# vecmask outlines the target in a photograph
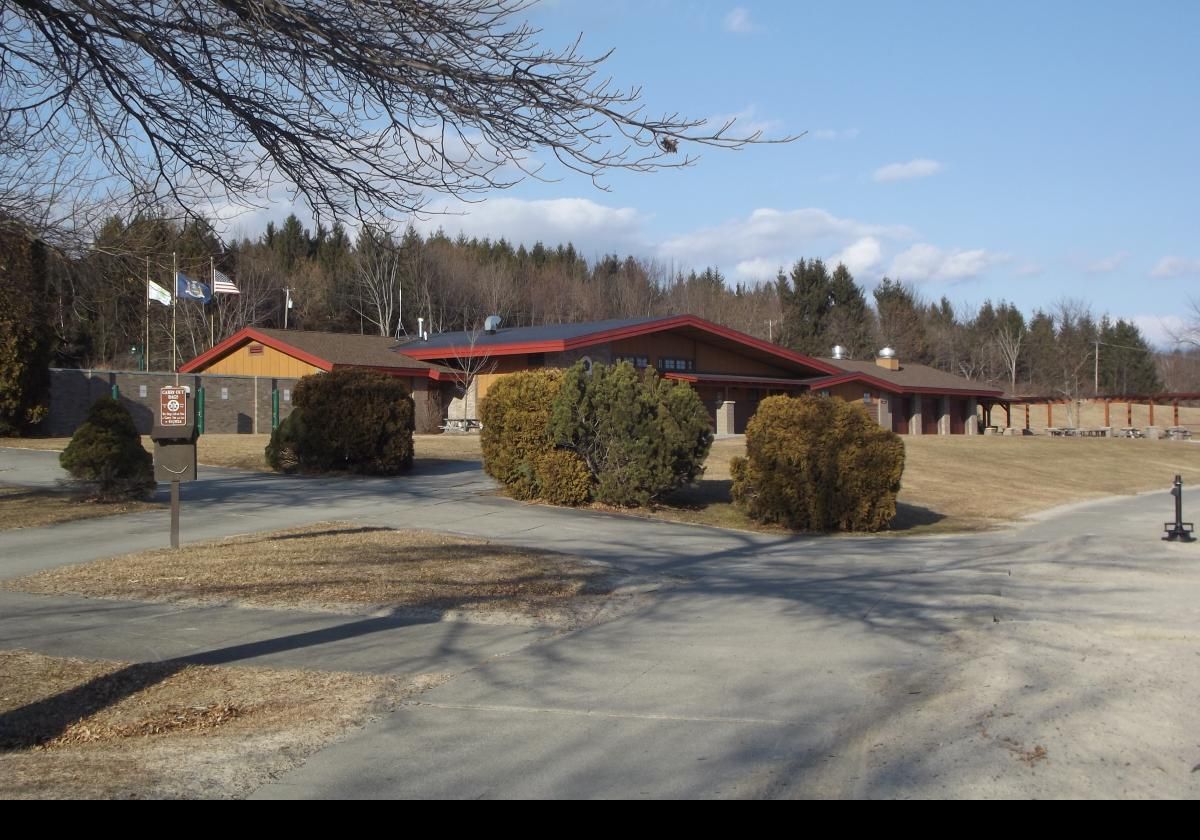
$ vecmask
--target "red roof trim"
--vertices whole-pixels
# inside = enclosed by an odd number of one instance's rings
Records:
[[[848,372],[842,375],[818,380],[809,380],[810,389],[815,390],[858,381],[867,383],[881,390],[896,394],[953,395],[974,396],[996,398],[1003,396],[1003,391],[976,389],[902,386],[859,372]]]
[[[179,367],[179,373],[188,373],[195,372],[237,350],[243,342],[256,341],[277,351],[312,365],[326,372],[332,370],[333,366],[329,361],[312,355],[285,342],[274,339],[250,327],[246,327],[204,353]]]
[[[422,349],[404,345],[397,351],[419,360],[459,358],[545,352],[562,352],[683,327],[694,328],[753,348],[793,363],[831,374],[842,373],[841,369],[815,358],[803,355],[749,335],[691,315],[667,317],[643,323],[599,331],[573,339],[535,342],[516,342],[505,344],[491,344],[484,347],[451,347]]]

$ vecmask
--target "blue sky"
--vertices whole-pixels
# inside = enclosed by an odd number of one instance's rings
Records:
[[[693,168],[647,175],[614,173],[604,193],[576,175],[552,183],[526,182],[458,215],[436,218],[422,225],[525,242],[572,240],[589,258],[613,251],[650,257],[684,268],[717,264],[731,280],[759,281],[801,256],[844,260],[868,289],[885,275],[912,283],[927,297],[974,308],[986,298],[1011,300],[1028,312],[1066,297],[1087,300],[1096,313],[1136,319],[1148,337],[1159,341],[1200,293],[1200,166],[1200,63],[1194,43],[1200,31],[1200,4],[1189,2],[1089,3],[863,2],[810,3],[557,0],[531,12],[545,46],[562,46],[581,33],[587,54],[616,49],[605,69],[621,85],[642,85],[647,109],[720,119],[732,115],[774,137],[809,132],[796,142],[728,152],[708,150]]]

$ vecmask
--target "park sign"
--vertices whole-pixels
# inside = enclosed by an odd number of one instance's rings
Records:
[[[188,388],[184,386],[164,386],[160,392],[160,402],[159,425],[165,427],[174,427],[187,426],[189,420],[187,407]]]
[[[170,483],[171,505],[171,525],[170,538],[172,548],[179,548],[180,482],[196,480],[196,446],[197,428],[190,410],[189,398],[190,390],[187,386],[174,385],[161,388],[158,414],[151,435],[154,442],[154,471],[156,481]]]

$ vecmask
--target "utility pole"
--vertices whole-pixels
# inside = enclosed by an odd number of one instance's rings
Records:
[[[1094,394],[1099,394],[1099,348],[1100,344],[1099,339],[1095,341],[1094,376]]]

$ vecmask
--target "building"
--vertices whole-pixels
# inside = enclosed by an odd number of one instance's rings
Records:
[[[472,416],[472,407],[499,377],[518,371],[549,367],[567,367],[578,361],[607,364],[625,360],[640,368],[653,367],[665,378],[690,383],[705,403],[718,433],[741,433],[762,399],[769,395],[815,392],[863,402],[881,425],[903,434],[973,434],[979,431],[979,414],[1004,401],[1003,392],[923,365],[907,364],[887,353],[872,362],[810,357],[690,315],[509,328],[439,334],[406,341],[395,350],[410,358],[470,372],[471,385],[460,409]]]
[[[455,370],[435,363],[415,359],[394,351],[397,341],[383,336],[247,327],[180,367],[180,374],[204,374],[247,379],[263,385],[260,389],[278,393],[278,418],[283,419],[290,411],[291,386],[301,377],[338,368],[365,368],[401,378],[409,388],[414,398],[416,427],[419,432],[436,432],[444,416],[444,408],[458,375]]]

